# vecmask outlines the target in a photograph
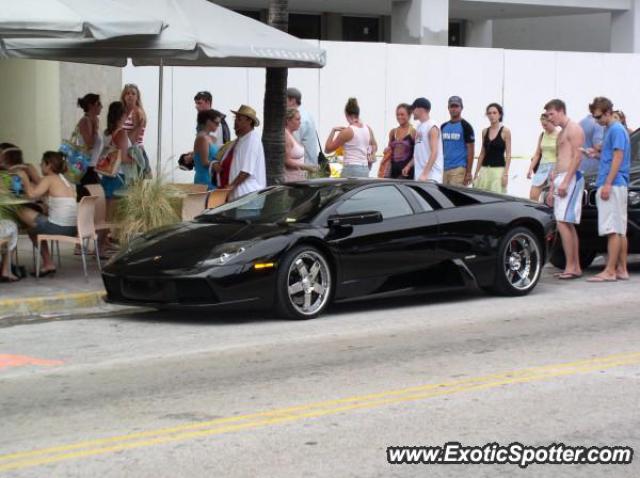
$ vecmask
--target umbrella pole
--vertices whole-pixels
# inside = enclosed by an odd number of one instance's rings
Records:
[[[158,117],[157,148],[156,161],[156,178],[161,178],[162,162],[162,128],[163,106],[163,60],[164,59],[160,58],[159,71],[159,82]]]

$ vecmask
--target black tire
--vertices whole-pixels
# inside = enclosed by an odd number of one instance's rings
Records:
[[[494,284],[489,288],[493,293],[509,296],[519,296],[526,295],[534,289],[541,275],[543,263],[543,251],[538,238],[531,230],[523,227],[516,227],[505,234],[500,243],[498,250]]]
[[[559,239],[554,245],[551,253],[550,262],[556,268],[564,270],[566,263],[566,258]],[[588,268],[592,263],[597,255],[597,252],[592,250],[586,250],[581,248],[579,251],[579,259],[581,268],[584,269]]]
[[[277,314],[287,318],[299,320],[306,320],[315,318],[325,311],[331,301],[334,288],[331,267],[329,262],[323,253],[311,245],[300,245],[289,251],[280,263],[277,276],[275,309]]]

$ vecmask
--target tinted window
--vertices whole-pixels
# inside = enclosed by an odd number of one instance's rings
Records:
[[[640,131],[636,131],[631,136],[632,155],[631,160],[633,162],[640,162]]]
[[[288,223],[301,222],[309,222],[328,204],[337,199],[348,190],[338,185],[322,185],[318,186],[308,185],[282,185],[249,194],[229,203],[207,211],[196,220],[203,222],[232,222],[239,221],[253,223],[271,223],[284,222]]]
[[[452,189],[439,185],[440,192],[444,194],[456,207],[477,204],[478,201],[467,195]]]
[[[340,205],[337,209],[337,214],[345,214],[368,211],[379,211],[385,219],[414,214],[411,207],[396,187],[392,186],[380,186],[366,189],[357,193]]]
[[[410,186],[408,189],[415,198],[416,201],[423,207],[425,211],[431,211],[434,209],[434,205],[438,206],[436,201],[425,191],[422,188]]]

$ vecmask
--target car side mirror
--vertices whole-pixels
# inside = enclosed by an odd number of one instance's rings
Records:
[[[328,224],[330,228],[345,226],[350,226],[370,224],[382,222],[383,218],[381,213],[378,211],[364,211],[362,212],[358,212],[346,214],[341,214],[333,215],[328,218]]]

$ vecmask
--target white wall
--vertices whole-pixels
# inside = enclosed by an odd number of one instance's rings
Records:
[[[483,112],[488,103],[495,101],[504,104],[505,122],[512,130],[514,156],[531,157],[540,130],[538,118],[546,101],[557,96],[567,101],[569,116],[579,121],[587,112],[587,104],[597,95],[608,95],[617,107],[625,111],[631,127],[640,126],[640,91],[635,87],[640,71],[640,55],[627,54],[583,53],[443,47],[413,45],[319,42],[327,51],[328,65],[321,70],[289,69],[289,85],[298,87],[303,92],[303,104],[316,119],[322,143],[332,126],[344,124],[343,109],[348,96],[356,96],[360,102],[362,119],[371,125],[380,143],[384,142],[389,129],[395,125],[395,106],[401,102],[411,102],[418,96],[425,96],[433,102],[432,117],[439,122],[447,120],[446,100],[451,95],[460,95],[464,101],[463,116],[477,129],[476,155],[480,148],[480,131],[488,124]],[[194,93],[205,88],[213,93],[215,108],[227,113],[244,103],[254,107],[262,118],[265,73],[263,69],[165,67],[163,143],[163,163],[170,156],[189,150],[192,146],[195,130]],[[157,68],[128,66],[123,73],[123,82],[134,82],[140,86],[149,119],[145,142],[151,157],[155,159],[157,118]],[[175,181],[192,181],[192,174],[175,169],[176,160],[172,158],[166,170]]]

